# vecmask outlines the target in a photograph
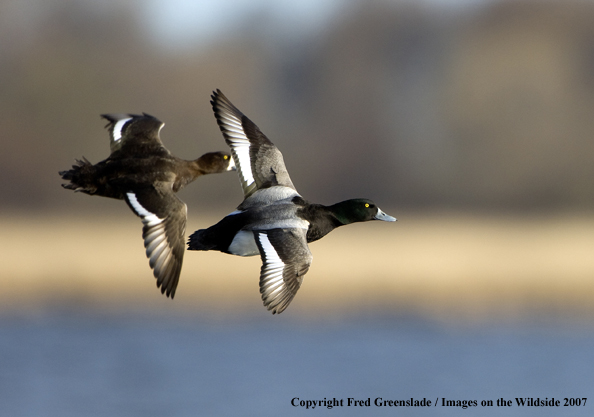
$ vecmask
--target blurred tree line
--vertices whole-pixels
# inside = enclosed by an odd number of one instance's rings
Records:
[[[167,124],[160,134],[166,146],[176,155],[190,160],[208,151],[226,148],[209,106],[210,92],[218,87],[279,146],[297,189],[308,199],[325,204],[352,197],[370,197],[383,207],[503,210],[590,210],[594,202],[594,3],[575,1],[496,1],[468,8],[439,7],[422,4],[369,1],[350,3],[320,31],[289,37],[276,34],[280,25],[264,12],[246,17],[243,24],[228,28],[217,40],[195,48],[176,48],[155,40],[149,25],[137,11],[141,0],[129,0],[100,7],[92,2],[64,1],[22,2],[0,1],[0,133],[0,209],[10,211],[26,209],[59,210],[78,203],[91,210],[96,201],[61,189],[58,171],[67,168],[83,154],[94,163],[108,156],[108,138],[98,114],[108,112],[151,113]],[[236,178],[220,176],[197,181],[181,197],[192,207],[216,209],[223,202],[227,211],[242,200]]]

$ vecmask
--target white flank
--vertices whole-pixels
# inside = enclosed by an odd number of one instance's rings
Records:
[[[229,253],[240,256],[254,256],[260,253],[254,238],[254,235],[252,231],[239,231],[235,236],[228,249]]]
[[[142,222],[150,227],[162,223],[160,222],[164,221],[154,214],[145,209],[138,201],[134,193],[127,193],[128,199],[131,205],[134,209],[137,214],[142,217]]]
[[[128,118],[119,120],[114,124],[113,129],[113,139],[114,141],[118,141],[121,139],[122,135],[122,130],[124,126],[128,121],[132,120],[132,118]]]

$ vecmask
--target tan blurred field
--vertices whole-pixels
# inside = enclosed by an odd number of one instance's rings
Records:
[[[354,225],[336,230],[322,240],[311,245],[314,261],[296,298],[284,315],[337,314],[347,311],[399,312],[458,319],[513,318],[528,315],[548,314],[584,318],[594,316],[594,217],[568,215],[533,217],[515,217],[443,215],[411,216],[396,212],[398,223],[375,222]],[[54,216],[48,218],[9,216],[0,217],[3,285],[0,294],[2,310],[39,309],[58,305],[107,309],[150,308],[178,311],[201,310],[224,314],[259,309],[263,311],[258,288],[260,257],[242,258],[218,253],[187,252],[175,301],[164,298],[157,289],[142,246],[140,221],[128,212],[117,218],[70,218]],[[211,224],[217,218],[206,216],[188,223],[188,233]]]

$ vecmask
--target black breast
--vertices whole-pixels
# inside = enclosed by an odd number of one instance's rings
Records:
[[[292,201],[301,207],[297,211],[297,216],[309,222],[310,223],[307,234],[307,239],[308,243],[318,240],[336,228],[343,225],[326,206],[318,204],[312,204],[308,203],[300,197],[297,197]],[[295,201],[296,199],[300,199],[300,201]]]

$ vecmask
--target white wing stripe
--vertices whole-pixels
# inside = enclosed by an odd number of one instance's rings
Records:
[[[237,157],[235,161],[239,168],[240,175],[248,187],[255,182],[254,176],[253,176],[249,151],[250,143],[244,131],[240,120],[236,117],[223,111],[219,113],[220,120],[223,120],[223,127],[228,141],[236,157]]]
[[[284,283],[282,274],[285,266],[265,233],[258,233],[258,238],[264,252],[265,266],[265,278],[267,281],[265,284],[265,289],[268,294],[268,298],[273,293],[280,291],[284,288]]]
[[[128,200],[135,211],[141,218],[143,223],[150,227],[154,226],[161,223],[165,219],[160,219],[159,217],[145,209],[138,201],[134,193],[127,193]]]
[[[239,172],[242,174],[244,180],[248,186],[252,184],[255,180],[252,173],[251,167],[251,163],[249,155],[249,146],[241,146],[241,147],[233,145],[232,148],[234,152],[237,157],[237,163],[240,168]]]
[[[132,120],[132,118],[125,118],[127,119],[123,119],[119,120],[114,124],[112,133],[113,135],[113,140],[116,142],[120,140],[122,136],[122,130],[124,126],[128,121]]]
[[[276,264],[275,267],[279,267],[284,266],[284,264],[278,255],[272,244],[270,242],[266,233],[258,233],[259,240],[265,253],[265,257],[268,264]]]

